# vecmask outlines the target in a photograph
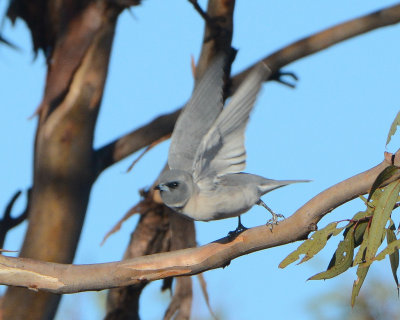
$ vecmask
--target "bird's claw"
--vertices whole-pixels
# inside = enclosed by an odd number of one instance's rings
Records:
[[[234,240],[238,235],[248,229],[248,228],[245,227],[241,228],[237,227],[239,228],[237,228],[233,231],[231,231],[228,233],[228,237],[230,241]]]
[[[279,218],[285,219],[284,215],[275,213],[271,208],[269,208],[261,199],[255,204],[262,206],[266,209],[271,213],[272,217],[271,219],[267,221],[266,225],[268,225],[269,226],[271,231],[272,231],[274,225],[277,225],[278,223]]]
[[[228,234],[229,241],[234,239],[241,233],[248,229],[241,223],[240,215],[239,218],[238,225],[237,227],[234,231],[230,231]]]
[[[283,77],[289,77],[296,82],[297,80],[298,82],[298,78],[295,73],[291,72],[287,72],[281,71],[280,70],[274,74],[270,79],[278,82],[293,89],[296,85],[295,83],[291,83],[285,80]]]
[[[279,220],[279,218],[285,219],[285,216],[281,214],[276,214],[278,213],[271,212],[272,216],[272,218],[267,221],[266,225],[269,226],[269,227],[271,231],[273,230],[273,226],[278,224]]]

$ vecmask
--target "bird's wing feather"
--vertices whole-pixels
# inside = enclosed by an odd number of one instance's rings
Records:
[[[178,169],[187,171],[191,171],[196,151],[203,137],[207,132],[220,114],[223,106],[223,80],[224,72],[225,56],[221,54],[217,56],[195,87],[192,96],[179,117],[177,121],[172,135],[168,158],[168,164],[171,169]]]
[[[213,125],[203,138],[197,150],[192,169],[194,180],[198,181],[208,177],[217,176],[221,176],[231,173],[237,173],[243,171],[245,167],[246,153],[244,143],[244,135],[249,116],[262,83],[270,76],[271,71],[265,64],[261,63],[255,67],[239,88],[230,101],[220,114]]]

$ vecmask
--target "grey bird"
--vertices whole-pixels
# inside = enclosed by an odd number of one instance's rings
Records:
[[[179,117],[176,124],[172,135],[168,158],[169,169],[162,174],[155,189],[159,190],[163,203],[177,212],[195,220],[207,221],[239,216],[238,228],[233,232],[237,234],[246,229],[241,223],[240,215],[256,204],[261,205],[268,209],[273,216],[272,224],[277,223],[278,215],[272,212],[260,198],[265,193],[289,184],[299,182],[305,182],[309,180],[277,180],[267,179],[260,176],[241,172],[245,169],[246,153],[244,143],[244,135],[249,116],[261,87],[262,83],[271,75],[271,70],[263,63],[257,64],[240,86],[225,108],[223,108],[223,68],[225,61],[224,56],[218,56],[195,87],[192,96]]]

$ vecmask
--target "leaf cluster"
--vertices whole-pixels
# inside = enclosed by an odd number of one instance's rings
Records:
[[[365,210],[357,213],[349,220],[345,226],[339,227],[340,222],[332,222],[325,227],[313,233],[311,237],[303,242],[295,251],[291,253],[280,263],[279,267],[283,268],[300,259],[300,255],[304,255],[299,264],[311,259],[324,248],[329,239],[342,233],[343,239],[339,244],[330,261],[326,271],[320,272],[307,280],[324,280],[336,277],[352,267],[357,267],[357,278],[353,284],[351,299],[351,305],[353,306],[372,263],[389,256],[392,273],[398,291],[399,283],[397,275],[397,270],[399,266],[399,255],[400,241],[397,237],[400,227],[396,228],[395,224],[391,217],[393,210],[398,207],[400,188],[400,181],[397,180],[382,188],[383,183],[391,178],[400,168],[391,164],[379,174],[371,188],[370,194],[367,199],[361,197],[366,206]],[[388,136],[387,143],[395,132],[397,127],[400,123],[400,111],[392,125]],[[387,246],[383,250],[377,253],[386,237]]]

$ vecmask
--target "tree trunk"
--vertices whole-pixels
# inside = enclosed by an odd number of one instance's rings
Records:
[[[60,20],[69,19],[57,34],[51,54],[48,58],[48,73],[44,98],[38,110],[39,120],[36,134],[34,164],[34,178],[29,209],[29,225],[20,256],[46,261],[65,263],[72,263],[79,239],[86,211],[92,185],[95,179],[95,159],[93,149],[93,137],[99,107],[107,74],[109,59],[117,16],[120,11],[101,2],[93,2],[72,12],[66,12],[71,6],[59,6],[53,16],[60,14]],[[50,319],[54,317],[61,296],[42,292],[35,292],[20,288],[11,287],[7,290],[3,303],[3,319]]]

